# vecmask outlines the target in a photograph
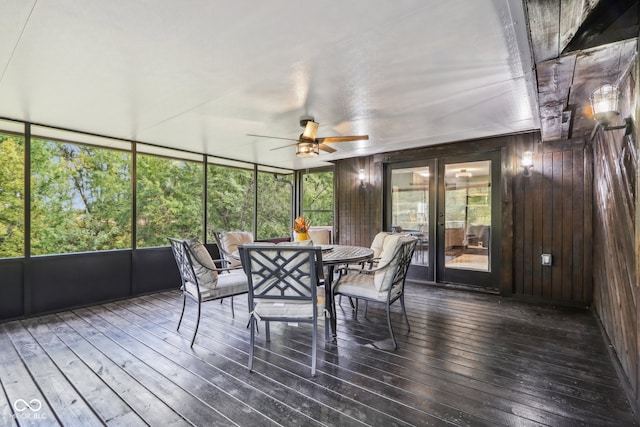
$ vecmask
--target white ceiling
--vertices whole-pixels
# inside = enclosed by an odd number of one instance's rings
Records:
[[[121,0],[0,0],[0,116],[44,124],[280,167],[298,169],[327,165],[326,161],[433,144],[539,129],[535,81],[522,0],[379,0],[343,1],[153,0],[143,1]],[[299,116],[310,113],[320,123],[318,137],[369,133],[371,140],[332,144],[339,151],[312,159],[297,159],[294,147],[271,151],[287,141],[248,137],[247,133],[297,138],[300,133]]]

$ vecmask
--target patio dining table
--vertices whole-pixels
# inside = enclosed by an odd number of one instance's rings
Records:
[[[372,249],[365,247],[342,245],[321,245],[322,249],[322,256],[323,264],[327,269],[327,280],[325,283],[325,305],[330,317],[330,321],[332,338],[336,339],[336,329],[335,302],[332,296],[331,286],[333,286],[333,277],[336,266],[347,264],[354,264],[372,259],[374,253]],[[327,330],[325,334],[327,340],[331,339]]]

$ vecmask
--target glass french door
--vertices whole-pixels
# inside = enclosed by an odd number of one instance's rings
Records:
[[[450,283],[490,288],[498,287],[497,282],[500,259],[499,237],[495,232],[499,229],[500,209],[499,176],[500,152],[407,162],[390,165],[387,171],[388,187],[386,208],[387,230],[407,233],[419,238],[408,278],[433,282]]]
[[[430,236],[434,236],[434,229],[436,193],[435,178],[436,171],[434,160],[409,162],[393,166],[387,176],[390,180],[390,212],[387,216],[390,220],[387,229],[391,231],[408,233],[418,238],[418,242],[413,256],[410,277],[433,281],[435,253],[431,248]]]
[[[497,288],[499,265],[499,240],[496,234],[500,220],[499,165],[499,151],[485,155],[461,156],[440,159],[438,172],[439,182],[437,220],[437,281],[441,282],[477,286],[485,288]]]

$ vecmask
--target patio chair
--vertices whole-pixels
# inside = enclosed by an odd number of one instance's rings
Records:
[[[243,244],[254,243],[253,233],[246,231],[219,231],[213,233],[221,258],[228,262],[228,267],[241,267],[241,262],[238,250],[238,246]]]
[[[406,321],[408,330],[411,330],[406,312],[404,300],[404,290],[406,275],[418,240],[414,237],[402,234],[395,234],[386,236],[378,265],[370,269],[346,269],[337,280],[332,290],[332,298],[343,295],[357,300],[354,309],[354,318],[357,318],[357,301],[361,299],[367,302],[376,302],[384,304],[386,308],[388,326],[394,348],[397,348],[397,341],[394,334],[391,319],[391,306],[395,301],[400,300],[402,311]],[[367,313],[365,308],[365,318]]]
[[[213,260],[204,245],[196,240],[168,238],[170,242],[173,254],[177,264],[182,283],[181,289],[183,293],[183,305],[177,328],[179,330],[184,314],[187,298],[192,299],[198,303],[196,324],[191,342],[192,347],[198,331],[201,314],[201,306],[203,302],[231,297],[231,303],[232,317],[235,317],[233,301],[233,296],[248,292],[247,278],[240,266],[235,268],[216,267],[215,262],[225,263],[225,260]]]
[[[319,284],[322,271],[322,253],[320,247],[299,245],[274,245],[248,244],[239,247],[242,264],[249,281],[250,344],[248,368],[252,372],[256,329],[260,320],[265,322],[265,341],[270,342],[270,330],[269,326],[271,321],[312,323],[312,354],[311,375],[315,377],[318,332],[317,327],[318,312],[324,313],[324,289]],[[325,315],[325,328],[329,328],[327,317]]]
[[[382,231],[376,234],[371,244],[370,248],[374,251],[373,258],[358,264],[350,264],[346,266],[341,267],[342,271],[358,269],[371,269],[375,267],[380,259],[380,256],[382,252],[384,240],[390,233]],[[355,309],[357,307],[353,302],[352,298],[349,298],[350,306]],[[340,296],[338,300],[338,305],[342,305],[342,297]]]
[[[327,245],[331,244],[331,234],[330,230],[326,229],[319,229],[321,228],[315,229],[311,228],[308,232],[309,237],[314,243],[314,245]]]

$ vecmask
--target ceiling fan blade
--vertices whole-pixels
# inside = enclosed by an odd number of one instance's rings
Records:
[[[270,151],[278,150],[280,149],[289,147],[297,145],[297,141],[296,143],[290,144],[289,144],[282,146],[270,149]],[[283,139],[285,138],[281,138],[279,139]]]
[[[245,134],[248,136],[263,138],[278,139],[284,140],[288,140],[298,142],[298,139],[288,138],[278,137],[261,135],[249,134]]]
[[[306,124],[305,129],[302,135],[302,139],[303,138],[314,140],[317,133],[317,128],[318,130],[319,123],[315,122],[316,121],[309,120]]]
[[[336,152],[337,150],[323,143],[319,143],[319,149],[324,151],[330,153]]]
[[[370,136],[366,135],[356,135],[354,136],[343,136],[333,137],[317,138],[316,141],[322,144],[323,143],[328,143],[345,142],[363,140],[368,140]]]

